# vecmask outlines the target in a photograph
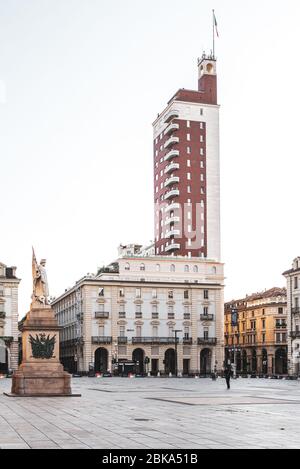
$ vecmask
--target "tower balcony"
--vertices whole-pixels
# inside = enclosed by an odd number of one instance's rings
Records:
[[[166,167],[164,173],[165,171],[165,175],[166,174],[172,171],[179,169],[180,167],[179,163],[175,163],[173,162],[171,163]]]
[[[165,194],[164,199],[166,200],[172,197],[178,196],[180,195],[180,191],[178,189],[175,189],[171,190]]]
[[[179,183],[180,179],[180,178],[176,176],[172,176],[174,177],[169,177],[171,178],[167,179],[164,185],[166,187],[170,185],[175,183]]]
[[[168,212],[173,210],[180,209],[180,204],[178,203],[172,203],[165,208],[165,213],[169,213]]]
[[[176,123],[172,123],[165,129],[164,134],[164,135],[168,135],[177,130],[179,130],[179,124]]]
[[[173,217],[168,217],[165,221],[165,225],[167,225],[171,223],[176,223],[180,222],[180,217],[178,216],[171,216]]]
[[[165,238],[170,238],[172,236],[180,236],[180,230],[178,229],[172,229],[168,231],[167,231],[165,235]]]
[[[165,252],[169,252],[173,251],[180,250],[180,244],[178,243],[174,243],[172,244],[171,244],[165,247]]]
[[[165,155],[164,160],[165,161],[167,161],[175,157],[179,157],[179,150],[171,150]]]
[[[166,123],[169,123],[171,120],[179,117],[179,111],[174,109],[173,109],[169,111],[166,115],[164,119],[165,124]]]
[[[164,145],[164,149],[165,149],[175,144],[179,143],[179,138],[177,137],[171,136],[173,137],[171,137],[166,141]]]

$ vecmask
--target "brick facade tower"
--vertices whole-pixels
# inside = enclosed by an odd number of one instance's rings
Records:
[[[155,255],[174,255],[211,258],[216,260],[220,260],[220,185],[219,162],[219,106],[217,102],[217,84],[216,61],[215,57],[204,55],[198,61],[198,91],[194,90],[179,89],[153,124],[154,134],[154,191],[155,213]]]

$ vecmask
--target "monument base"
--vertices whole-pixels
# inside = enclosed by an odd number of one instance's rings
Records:
[[[72,396],[71,385],[71,376],[69,373],[62,371],[49,372],[48,370],[44,372],[37,372],[32,369],[25,372],[19,370],[14,373],[12,379],[12,385],[11,396],[17,396],[21,397],[30,396],[48,397],[53,396]]]
[[[51,306],[47,305],[39,307],[32,305],[30,311],[27,315],[22,328],[22,344],[23,358],[22,363],[12,377],[12,384],[11,393],[5,394],[10,397],[66,397],[81,396],[72,394],[71,385],[71,375],[64,371],[62,364],[59,361],[59,327]]]

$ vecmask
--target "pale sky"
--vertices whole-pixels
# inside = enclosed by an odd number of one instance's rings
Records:
[[[26,0],[0,0],[0,168],[1,200],[0,262],[18,267],[17,274],[21,278],[19,311],[21,318],[29,309],[31,290],[31,246],[34,245],[38,259],[46,258],[51,295],[57,296],[86,273],[96,271],[97,267],[115,260],[120,242],[148,243],[153,237],[152,122],[178,88],[197,89],[197,57],[212,48],[212,26],[211,9],[215,9],[220,37],[216,41],[216,54],[218,59],[219,101],[221,108],[221,175],[222,259],[225,263],[226,286],[225,299],[242,297],[246,294],[285,284],[282,273],[300,253],[299,220],[299,84],[300,0],[225,0]]]

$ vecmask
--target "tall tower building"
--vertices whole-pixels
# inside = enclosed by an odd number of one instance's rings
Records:
[[[198,90],[179,89],[168,103],[167,107],[160,113],[153,124],[154,134],[154,191],[155,213],[155,254],[163,256],[168,255],[175,255],[193,257],[202,257],[220,260],[220,182],[219,159],[219,106],[217,102],[217,83],[216,60],[214,56],[203,55],[198,61]]]

